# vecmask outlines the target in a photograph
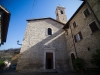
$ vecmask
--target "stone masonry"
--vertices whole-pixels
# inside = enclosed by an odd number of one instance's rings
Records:
[[[63,25],[50,19],[46,19],[44,20],[28,21],[28,23],[24,39],[20,53],[20,57],[18,61],[17,71],[22,71],[41,72],[42,68],[43,70],[45,65],[44,62],[44,54],[45,50],[49,50],[54,51],[55,55],[55,63],[53,65],[55,64],[56,65],[52,68],[55,69],[59,69],[63,71],[68,71],[68,64],[69,66],[67,52],[66,44],[65,35],[65,31],[62,29]],[[52,29],[52,35],[47,35],[47,29],[50,28]]]
[[[92,68],[97,66],[93,66],[91,63],[91,58],[92,54],[96,52],[95,50],[98,49],[100,49],[100,30],[97,31],[92,33],[91,29],[89,25],[91,23],[94,21],[96,22],[98,28],[100,29],[100,24],[98,24],[97,20],[96,20],[91,11],[87,5],[86,2],[82,7],[77,13],[71,20],[69,23],[69,28],[65,30],[67,30],[68,31],[64,34],[66,34],[67,45],[68,51],[68,55],[70,58],[70,66],[73,70],[71,58],[71,55],[73,52],[76,58],[76,55],[74,45],[75,42],[75,45],[77,54],[78,57],[83,59],[84,61],[84,65],[85,69],[88,68]],[[78,32],[81,32],[83,39],[77,42],[76,43],[74,37]],[[87,17],[85,17],[85,15],[83,13],[86,8],[87,10],[87,7],[90,13],[91,14]],[[97,10],[99,11],[96,13],[99,13],[97,16],[99,18],[100,18],[100,14],[99,16],[100,12],[100,9]],[[73,22],[76,22],[77,27],[76,25],[75,29],[73,26]],[[100,1],[98,0],[99,2],[98,4],[94,5],[95,6],[100,5],[100,3]],[[92,1],[98,1],[96,0],[89,0],[94,3],[96,3]],[[93,10],[96,10],[97,8],[95,8],[93,7]],[[71,35],[71,31],[72,29],[72,33]],[[73,42],[73,38],[74,40],[74,44]],[[100,8],[100,6],[98,7],[98,8]],[[90,50],[87,49],[89,48]],[[100,19],[99,20],[100,22]]]

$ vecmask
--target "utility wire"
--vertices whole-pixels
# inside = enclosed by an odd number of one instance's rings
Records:
[[[30,14],[30,18],[31,18],[32,10],[33,12],[33,7],[36,5],[37,1],[35,0],[33,2],[32,9]]]

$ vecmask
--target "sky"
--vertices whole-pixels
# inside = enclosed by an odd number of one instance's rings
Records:
[[[1,45],[0,50],[12,48],[18,48],[22,46],[18,45],[17,44],[17,40],[19,40],[21,45],[22,42],[24,37],[24,36],[27,25],[27,21],[26,21],[27,19],[42,18],[50,17],[56,19],[55,11],[57,6],[64,6],[66,8],[66,12],[65,10],[67,19],[68,21],[71,17],[79,7],[82,3],[82,1],[78,0],[0,0],[0,4],[8,10],[11,14],[9,25],[8,32],[7,36],[6,43],[3,44],[5,45]]]

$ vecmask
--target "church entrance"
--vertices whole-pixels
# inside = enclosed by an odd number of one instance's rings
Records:
[[[53,69],[53,53],[46,53],[46,69]]]

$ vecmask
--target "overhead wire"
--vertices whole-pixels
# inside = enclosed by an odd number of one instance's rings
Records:
[[[37,0],[34,0],[32,6],[31,12],[30,14],[30,18],[31,18],[32,13],[34,5],[35,6],[37,2]]]

